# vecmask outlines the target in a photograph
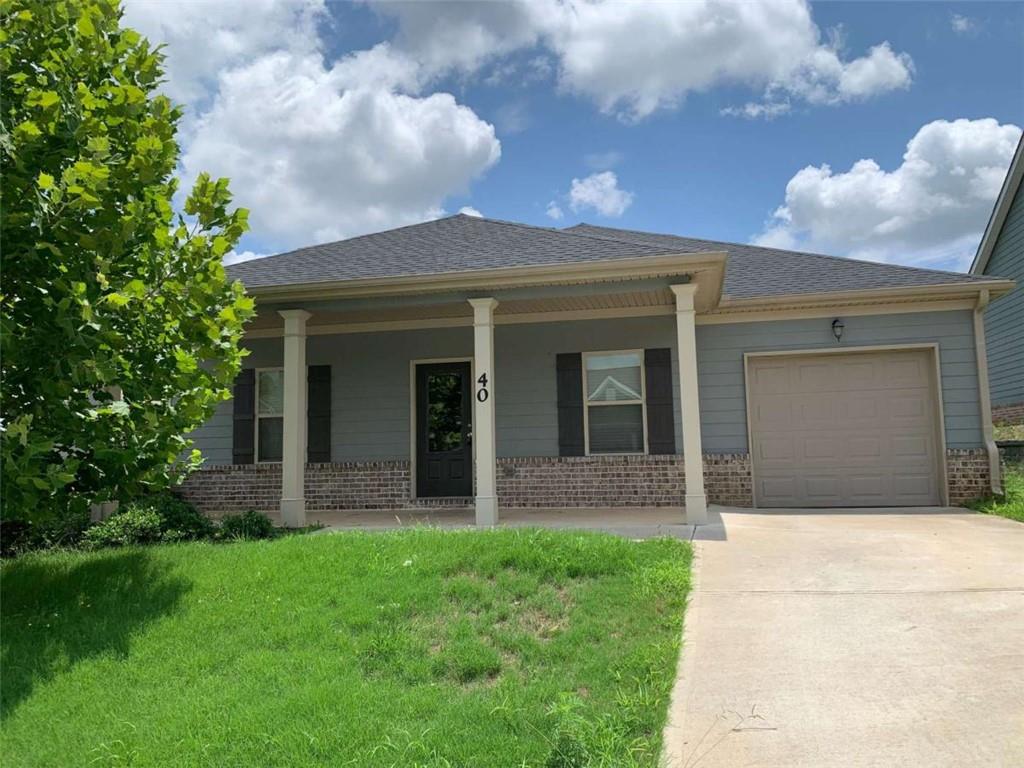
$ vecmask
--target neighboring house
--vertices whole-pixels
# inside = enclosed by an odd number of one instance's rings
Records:
[[[209,465],[188,479],[183,492],[207,511],[280,508],[285,523],[302,524],[308,511],[465,505],[483,526],[496,522],[500,507],[684,507],[688,521],[703,522],[708,502],[764,508],[955,504],[988,493],[999,480],[985,388],[979,386],[979,361],[985,354],[979,305],[1012,289],[1010,281],[741,245],[581,225],[563,231],[460,215],[234,265],[228,269],[257,298],[258,314],[248,327],[245,344],[250,351],[231,400],[194,436]]]
[[[1024,194],[1021,190],[1024,173],[1024,137],[1021,138],[971,268],[971,273],[975,275],[1008,277],[1018,281],[1015,289],[991,304],[985,316],[989,380],[994,419],[997,423],[1024,424]]]

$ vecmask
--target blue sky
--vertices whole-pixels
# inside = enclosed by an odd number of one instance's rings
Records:
[[[183,133],[182,175],[187,179],[204,169],[230,178],[239,203],[250,207],[253,229],[238,249],[248,257],[406,224],[469,207],[487,216],[546,226],[567,226],[579,221],[741,242],[754,242],[940,268],[963,269],[969,264],[1024,120],[1024,3],[819,3],[778,0],[760,5],[717,2],[634,4],[537,2],[531,4],[325,3],[321,0],[253,0],[243,12],[234,0],[180,3],[128,0],[127,22],[168,46],[168,93],[189,106]]]

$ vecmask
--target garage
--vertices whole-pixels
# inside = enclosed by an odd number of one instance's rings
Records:
[[[746,359],[748,410],[756,505],[762,507],[840,507],[937,505],[942,503],[940,415],[933,347],[802,354],[747,354]]]

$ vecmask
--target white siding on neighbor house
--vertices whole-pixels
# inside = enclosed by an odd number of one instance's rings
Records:
[[[992,302],[985,313],[986,343],[989,371],[991,399],[994,405],[1014,404],[1024,402],[1024,193],[1024,184],[1017,192],[984,271],[987,276],[1012,278],[1018,282],[1017,287],[1010,293]]]
[[[332,460],[408,459],[410,440],[409,362],[414,359],[472,356],[473,341],[471,327],[308,337],[307,364],[332,366]],[[557,353],[670,347],[677,361],[675,317],[655,317],[534,324],[500,325],[495,328],[495,381],[497,448],[499,457],[558,456],[557,400],[555,362]],[[831,318],[818,319],[701,326],[697,328],[698,362],[704,451],[715,453],[746,453],[747,447],[743,352],[837,346],[831,332]],[[973,448],[982,445],[971,313],[966,311],[852,317],[847,320],[842,346],[936,342],[940,344],[947,441],[949,448]],[[210,464],[232,463],[232,409],[230,401],[221,405],[213,419],[192,435]],[[258,339],[247,342],[251,353],[244,363],[247,368],[281,365],[282,340]],[[676,450],[681,451],[678,366],[672,365]]]

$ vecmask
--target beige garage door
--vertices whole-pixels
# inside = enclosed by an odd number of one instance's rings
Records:
[[[931,350],[895,350],[857,353],[748,357],[749,404],[756,505],[765,507],[907,506],[940,504],[939,457],[933,358]]]

